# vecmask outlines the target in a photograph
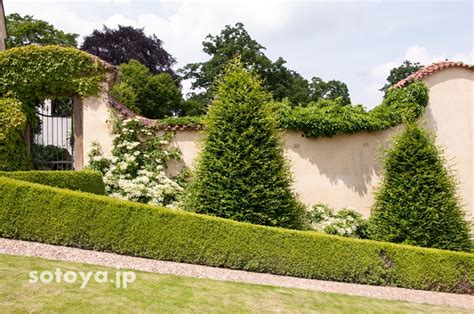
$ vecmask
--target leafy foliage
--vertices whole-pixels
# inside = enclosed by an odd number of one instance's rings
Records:
[[[444,161],[430,136],[415,123],[407,126],[403,133],[395,139],[394,147],[388,151],[385,163],[385,173],[382,185],[376,197],[376,202],[373,207],[370,228],[371,237],[378,240],[444,249],[469,251],[473,246],[469,238],[469,226],[464,220],[464,214],[456,194],[456,186],[452,174],[445,168]]]
[[[392,89],[380,105],[368,112],[362,105],[350,106],[344,105],[343,100],[339,97],[334,100],[322,99],[316,102],[311,102],[305,107],[295,107],[287,100],[279,102],[269,102],[277,118],[279,128],[303,132],[306,137],[329,137],[339,134],[348,134],[363,131],[378,131],[387,129],[405,122],[415,121],[422,115],[428,103],[428,88],[421,82],[414,82],[402,88]],[[202,125],[205,118],[195,117],[171,117],[160,121],[165,125]]]
[[[7,48],[11,48],[30,45],[55,45],[75,47],[77,46],[77,37],[80,35],[73,33],[66,33],[57,29],[46,21],[34,19],[33,16],[28,15],[22,16],[17,13],[13,13],[6,16],[6,26],[8,31],[7,33],[6,44]]]
[[[201,103],[204,108],[210,102],[214,93],[214,88],[213,83],[214,79],[220,75],[228,62],[238,55],[247,68],[251,68],[262,77],[264,87],[273,94],[274,99],[280,100],[287,98],[294,103],[307,102],[309,98],[309,93],[308,82],[297,73],[289,69],[285,65],[286,61],[280,58],[273,62],[264,54],[265,48],[250,36],[242,23],[238,23],[234,26],[227,25],[218,36],[208,35],[203,43],[203,51],[212,57],[207,62],[189,64],[179,71],[184,74],[184,79],[193,79],[192,88],[196,90],[205,89],[200,98],[193,98]]]
[[[269,96],[263,89],[259,80],[250,72],[244,69],[243,65],[238,59],[231,62],[216,87],[216,96],[209,109],[205,131],[205,138],[196,171],[194,180],[191,184],[186,206],[188,210],[259,224],[292,228],[302,228],[302,208],[291,191],[289,170],[283,155],[283,149],[268,104]]]
[[[344,105],[350,105],[351,102],[347,85],[344,83],[336,80],[332,80],[325,82],[321,78],[317,77],[313,77],[311,83],[309,84],[310,92],[310,97],[312,101],[317,101],[322,99],[326,99],[335,100],[341,97],[340,103]]]
[[[424,66],[417,62],[412,63],[411,61],[405,60],[399,67],[393,68],[390,72],[389,76],[387,78],[387,83],[379,90],[382,91],[387,95],[389,88],[393,85],[409,76],[411,74],[423,68],[423,67]]]
[[[117,29],[113,29],[103,26],[103,30],[94,30],[92,34],[84,38],[81,49],[99,57],[99,58],[117,66],[128,62],[133,59],[137,60],[144,65],[154,74],[165,72],[173,74],[172,66],[177,62],[162,46],[163,42],[154,35],[147,36],[142,29],[119,25]]]
[[[307,217],[310,229],[311,229],[330,234],[349,237],[366,238],[366,234],[367,222],[363,218],[361,214],[352,209],[348,208],[343,209],[335,213],[333,209],[326,205],[322,204],[315,204],[307,212]]]
[[[120,65],[121,77],[121,83],[115,86],[113,90],[113,95],[131,109],[147,118],[158,119],[170,116],[179,113],[181,109],[182,99],[181,92],[172,76],[168,73],[152,74],[147,67],[141,64],[136,60],[130,60],[129,63]]]
[[[49,164],[46,162],[55,161],[73,161],[73,157],[66,148],[53,145],[49,145],[33,144],[31,148],[32,150],[32,156],[39,162],[34,164],[34,168],[40,170],[59,170],[62,165]]]
[[[57,46],[27,46],[9,49],[0,53],[0,93],[0,97],[14,97],[21,101],[30,123],[35,122],[35,108],[42,100],[60,97],[77,96],[83,97],[97,94],[99,90],[99,84],[104,80],[105,68],[101,63],[90,55],[74,48],[69,48]]]
[[[204,265],[317,279],[462,293],[474,293],[474,254],[430,249],[365,240],[340,237],[313,232],[282,229],[236,222],[219,218],[180,211],[172,211],[159,207],[113,199],[109,197],[49,187],[0,177],[0,237],[40,242],[156,259]]]
[[[421,82],[415,82],[403,88],[389,90],[387,96],[380,105],[370,111],[366,111],[361,105],[353,106],[344,106],[342,99],[330,100],[322,100],[310,103],[305,107],[297,107],[293,108],[288,102],[283,102],[279,104],[275,105],[277,112],[280,127],[297,131],[302,131],[306,137],[332,136],[344,133],[353,133],[361,131],[377,131],[386,129],[404,122],[414,121],[421,116],[428,103],[428,88]]]
[[[166,133],[162,136],[157,136],[152,128],[143,127],[136,119],[123,120],[115,119],[113,125],[114,138],[111,158],[104,156],[98,144],[94,145],[89,154],[90,160],[88,169],[98,170],[103,174],[107,194],[113,197],[145,203],[157,204],[171,207],[175,207],[177,199],[183,189],[176,179],[169,178],[165,172],[168,161],[180,159],[180,153],[178,149],[168,147],[173,136],[173,133]]]
[[[182,107],[180,113],[181,116],[204,116],[207,112],[207,105],[206,105],[209,101],[208,96],[204,93],[191,92],[187,94],[187,99],[183,100]]]
[[[18,100],[11,98],[0,98],[0,171],[27,170],[31,168],[31,164],[24,139],[23,138],[23,133],[25,130],[27,118],[22,109],[22,104]]]
[[[39,171],[31,170],[29,171],[20,171],[4,172],[0,171],[0,177],[7,177],[12,179],[26,181],[59,188],[85,192],[100,195],[105,195],[105,189],[101,174],[97,171],[84,170],[78,171]]]
[[[204,122],[204,117],[200,116],[184,116],[180,117],[176,116],[177,117],[170,117],[159,120],[157,125],[155,126],[163,126],[161,127],[170,126],[192,126],[201,127]]]

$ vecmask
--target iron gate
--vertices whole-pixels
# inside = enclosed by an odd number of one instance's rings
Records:
[[[73,111],[73,99],[50,100],[45,100],[41,106],[37,109],[37,125],[36,130],[31,131],[32,136],[31,149],[32,161],[34,169],[43,170],[73,170],[74,166],[74,154]]]

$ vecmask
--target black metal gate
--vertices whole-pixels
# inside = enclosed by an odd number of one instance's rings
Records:
[[[36,129],[31,131],[31,149],[32,161],[34,169],[43,170],[73,170],[74,166],[74,152],[73,113],[73,99],[50,100],[45,100],[42,105],[37,109],[37,119],[38,121]]]

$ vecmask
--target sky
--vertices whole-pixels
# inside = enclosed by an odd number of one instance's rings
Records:
[[[202,52],[202,42],[208,34],[217,35],[224,26],[242,22],[251,36],[266,48],[265,54],[273,60],[283,56],[289,68],[296,71],[308,80],[315,76],[328,80],[335,79],[345,82],[348,86],[352,102],[371,108],[380,103],[383,95],[378,89],[383,86],[391,68],[400,65],[405,59],[426,64],[447,59],[474,64],[474,5],[472,0],[462,1],[348,1],[316,1],[242,0],[200,1],[102,0],[88,1],[4,0],[5,14],[16,13],[32,15],[36,18],[46,20],[63,31],[78,33],[82,37],[105,25],[111,27],[126,25],[143,28],[147,34],[156,34],[164,43],[164,48],[177,59],[176,69],[186,64],[208,60],[209,56]],[[184,92],[189,90],[190,82],[183,82]]]

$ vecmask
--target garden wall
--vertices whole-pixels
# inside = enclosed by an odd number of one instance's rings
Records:
[[[373,202],[375,190],[380,181],[381,170],[379,160],[381,149],[399,128],[393,128],[388,130],[370,133],[362,132],[350,135],[340,135],[330,138],[303,138],[299,132],[286,131],[284,135],[286,152],[292,168],[294,179],[294,187],[303,202],[311,204],[322,202],[338,209],[349,206],[368,217],[370,207]],[[422,79],[430,90],[430,101],[423,118],[424,123],[435,132],[438,144],[444,147],[448,162],[455,171],[460,182],[459,191],[467,212],[474,214],[474,70],[465,68],[457,67],[442,70]],[[83,146],[80,151],[76,150],[77,155],[83,154],[85,166],[87,163],[87,152],[92,141],[99,141],[105,153],[110,152],[112,140],[110,129],[106,122],[109,117],[109,102],[106,90],[101,96],[83,99],[82,103],[83,117]],[[192,166],[194,158],[198,155],[198,144],[201,134],[196,131],[177,131],[174,142],[183,152],[183,165]],[[170,165],[170,173],[176,172],[182,165]],[[76,169],[81,168],[79,164]]]

